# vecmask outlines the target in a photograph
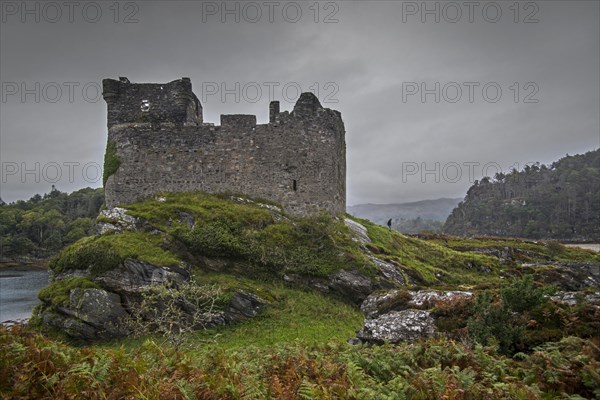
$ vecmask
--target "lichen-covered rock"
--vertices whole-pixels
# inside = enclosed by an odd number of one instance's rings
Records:
[[[42,315],[42,321],[45,325],[52,326],[66,333],[72,337],[88,340],[126,336],[127,332],[119,323],[129,315],[122,305],[120,297],[116,294],[101,289],[91,288],[86,289],[76,288],[70,291],[69,304],[57,307],[55,311],[49,310]]]
[[[42,316],[41,321],[44,326],[55,328],[73,338],[85,340],[95,340],[99,339],[98,334],[98,330],[92,326],[76,318],[67,316],[53,312],[45,312]]]
[[[566,305],[573,306],[577,305],[580,300],[582,300],[596,307],[600,307],[600,292],[588,293],[563,291],[559,291],[554,294],[550,298],[553,302]]]
[[[366,319],[364,325],[357,333],[357,338],[365,342],[380,343],[388,341],[392,343],[407,342],[412,342],[427,338],[432,337],[436,334],[436,327],[433,319],[428,311],[410,309],[401,311],[392,311],[372,319]]]
[[[104,327],[107,323],[117,321],[127,315],[126,310],[122,307],[120,297],[116,294],[100,289],[91,288],[85,289],[77,288],[70,291],[69,308],[74,311],[74,315],[85,322],[97,327]]]
[[[470,292],[462,291],[448,291],[426,290],[420,290],[422,291],[411,292],[411,300],[407,303],[412,307],[416,306],[418,307],[423,306],[430,307],[434,306],[438,302],[449,302],[459,298],[467,299],[472,297],[474,295]]]
[[[401,306],[400,303],[406,303],[410,298],[410,292],[398,290],[390,290],[383,292],[377,292],[373,293],[366,298],[360,306],[361,310],[365,314],[365,318],[370,319],[375,318],[396,308]]]
[[[361,305],[361,310],[365,315],[366,318],[375,318],[380,315],[393,311],[401,311],[406,309],[425,308],[430,308],[439,302],[449,302],[459,298],[469,299],[474,295],[470,292],[462,291],[440,291],[432,290],[410,291],[394,289],[393,290],[374,292],[365,299]]]
[[[139,222],[138,219],[127,214],[125,209],[120,207],[113,207],[113,208],[101,211],[98,218],[97,227],[98,234],[103,234],[109,232],[116,232],[131,231],[135,230]]]
[[[178,287],[180,283],[188,282],[190,278],[188,271],[179,266],[160,267],[134,259],[126,259],[119,267],[97,276],[81,271],[86,280],[102,288],[84,288],[76,287],[68,291],[69,301],[58,305],[46,299],[39,314],[42,325],[56,328],[74,338],[90,341],[123,337],[130,333],[132,318],[152,319],[161,313],[161,302],[147,312],[137,313],[146,293],[155,285],[162,285],[166,283],[168,287]],[[238,322],[258,315],[269,302],[251,291],[237,289],[228,301],[206,315],[206,319],[193,329],[199,329]],[[191,319],[196,317],[198,310],[189,298],[180,300],[177,306]],[[54,278],[57,280],[73,278],[70,274]]]

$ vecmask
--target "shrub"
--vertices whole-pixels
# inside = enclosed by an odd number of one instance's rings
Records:
[[[237,258],[242,257],[245,253],[243,244],[241,243],[239,235],[231,226],[223,221],[212,221],[214,222],[203,223],[196,226],[194,230],[185,235],[184,240],[193,247],[194,251],[200,254],[208,256]]]
[[[90,269],[92,275],[98,275],[102,273],[116,268],[122,260],[116,250],[110,243],[94,240],[91,238],[86,238],[67,248],[62,251],[54,258],[50,261],[49,268],[55,272],[63,272],[71,270],[85,270]]]
[[[552,287],[547,287],[537,288],[534,282],[532,275],[527,275],[520,279],[516,279],[509,285],[502,287],[500,293],[504,305],[508,310],[519,313],[530,311],[539,306],[547,301],[546,295],[551,294],[555,289]]]
[[[473,308],[474,314],[468,321],[467,324],[469,336],[473,342],[485,345],[496,343],[502,353],[509,354],[515,350],[515,344],[521,339],[524,328],[519,325],[515,325],[510,312],[500,301],[495,301],[492,291],[487,290],[477,295]]]
[[[133,335],[139,337],[157,333],[177,348],[183,344],[187,334],[198,329],[205,328],[214,321],[220,311],[230,299],[227,294],[223,294],[221,289],[213,285],[198,285],[191,281],[176,285],[169,283],[151,286],[142,293],[142,300],[131,309],[131,316],[127,324]]]
[[[549,302],[546,295],[553,291],[553,287],[536,287],[531,274],[519,279],[515,279],[511,283],[500,288],[499,296],[494,296],[493,292],[486,290],[478,295],[473,306],[473,315],[468,321],[467,325],[470,338],[475,342],[486,345],[494,341],[498,344],[500,351],[505,354],[513,354],[522,343],[525,331],[525,322],[529,320],[529,315],[537,308]]]

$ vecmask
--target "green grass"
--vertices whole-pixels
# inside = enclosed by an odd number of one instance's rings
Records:
[[[468,287],[480,284],[499,283],[500,262],[497,258],[481,254],[457,251],[447,247],[438,242],[425,240],[403,235],[397,232],[390,232],[387,228],[362,219],[350,217],[354,220],[365,226],[372,241],[367,247],[379,258],[400,266],[406,274],[419,285],[440,287],[438,288],[459,286]]]
[[[377,270],[360,244],[352,240],[352,235],[341,219],[322,214],[308,218],[296,218],[270,210],[250,199],[239,201],[233,200],[227,195],[213,195],[199,193],[163,193],[152,199],[126,206],[129,214],[140,219],[145,227],[146,232],[128,232],[85,239],[64,250],[50,265],[56,271],[91,268],[95,275],[116,267],[126,258],[135,258],[160,266],[173,265],[183,261],[193,265],[201,264],[204,257],[223,260],[229,271],[251,277],[258,276],[279,280],[285,273],[326,279],[341,269],[355,269],[370,277],[376,277]],[[528,242],[512,239],[475,239],[435,236],[428,240],[403,235],[365,220],[352,218],[366,227],[373,242],[365,246],[377,257],[398,266],[407,280],[414,285],[441,288],[471,288],[481,285],[496,285],[500,283],[503,270],[517,266],[506,262],[494,254],[506,248],[512,249],[518,261],[526,262],[557,259],[571,259],[585,261],[598,261],[600,256],[582,250],[567,248],[560,245]]]
[[[463,252],[481,251],[487,249],[504,250],[508,250],[513,252],[516,259],[521,262],[566,261],[583,261],[600,262],[600,254],[594,251],[564,246],[554,241],[536,241],[513,238],[487,237],[482,237],[466,238],[451,236],[436,236],[433,241],[444,244],[450,248]]]
[[[258,229],[274,222],[273,217],[268,209],[261,207],[255,203],[239,203],[223,196],[213,195],[200,192],[186,193],[161,193],[150,199],[137,203],[123,206],[128,210],[128,214],[145,220],[152,224],[169,232],[174,232],[185,225],[181,220],[181,212],[193,215],[199,221],[206,222],[225,221],[235,226],[246,226]],[[166,201],[157,201],[159,197],[163,197]]]
[[[237,324],[199,331],[189,336],[185,347],[188,354],[207,353],[224,350],[228,351],[250,347],[265,349],[274,345],[299,341],[309,344],[327,343],[331,341],[342,342],[354,336],[363,323],[363,315],[357,308],[319,293],[289,288],[281,284],[260,282],[255,280],[240,278],[225,274],[205,274],[197,273],[194,278],[196,283],[218,285],[228,291],[239,289],[250,291],[269,301],[263,312],[256,317]],[[104,345],[109,348],[117,348],[121,346],[131,349],[135,348],[147,339],[143,338],[118,340]]]
[[[219,196],[200,193],[165,193],[158,195],[166,200],[149,199],[143,202],[126,206],[130,215],[144,220],[153,226],[168,233],[185,245],[192,254],[200,257],[207,256],[242,261],[246,264],[248,274],[270,274],[276,278],[288,273],[325,278],[342,269],[357,269],[368,275],[373,275],[373,265],[361,251],[342,220],[323,214],[308,218],[297,218],[273,212],[253,201],[245,202],[234,201],[223,195]],[[194,217],[195,227],[191,230],[186,219],[190,215]]]
[[[101,236],[89,237],[82,239],[60,252],[49,264],[50,269],[56,272],[65,272],[71,270],[85,270],[90,269],[92,276],[100,275],[105,272],[114,269],[127,258],[137,259],[158,266],[178,265],[180,261],[173,253],[162,248],[164,236],[160,235],[155,235],[145,232],[125,232],[120,234],[106,234]]]
[[[342,342],[349,338],[354,337],[356,331],[362,326],[363,316],[359,310],[347,304],[318,293],[291,289],[275,285],[268,289],[276,300],[269,305],[262,314],[255,318],[236,325],[209,330],[200,332],[189,340],[193,343],[197,341],[204,344],[202,351],[211,351],[217,348],[230,349],[252,346],[266,348],[276,344],[286,343],[299,340],[309,344],[326,343],[330,341]]]

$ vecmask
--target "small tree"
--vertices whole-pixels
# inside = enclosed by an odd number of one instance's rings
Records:
[[[142,298],[140,302],[132,306],[130,311],[131,317],[126,324],[133,336],[138,337],[153,334],[158,334],[178,349],[184,343],[186,335],[198,329],[204,329],[211,325],[221,313],[220,309],[222,305],[222,290],[215,285],[198,285],[191,281],[176,284],[169,282],[152,285],[142,293]]]
[[[505,354],[512,354],[523,337],[525,329],[523,322],[525,315],[548,301],[547,295],[556,290],[552,287],[536,287],[532,275],[528,275],[520,279],[516,279],[500,288],[499,296],[495,296],[491,291],[487,290],[478,294],[473,309],[474,313],[467,323],[470,338],[475,342],[486,345],[494,341],[498,344],[500,351]]]

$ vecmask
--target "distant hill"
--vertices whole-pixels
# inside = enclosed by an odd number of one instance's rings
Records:
[[[443,232],[456,235],[482,235],[507,236],[540,239],[555,239],[579,241],[600,241],[600,150],[594,150],[581,155],[567,156],[553,163],[549,166],[538,164],[528,165],[521,171],[514,170],[506,175],[499,173],[493,179],[484,178],[469,189],[465,198],[451,214],[444,225]]]
[[[448,216],[461,200],[460,198],[442,198],[431,200],[425,200],[414,202],[391,204],[361,204],[348,207],[348,213],[357,217],[367,219],[375,223],[385,225],[391,217],[393,221],[393,228],[401,232],[408,233],[417,233],[424,230],[430,230],[435,231],[440,229]]]

